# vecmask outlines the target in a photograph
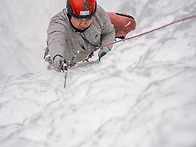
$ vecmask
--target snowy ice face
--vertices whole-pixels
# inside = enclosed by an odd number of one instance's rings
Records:
[[[71,22],[74,27],[80,30],[84,30],[90,26],[93,20],[93,17],[85,19],[78,19],[74,17],[71,17]]]

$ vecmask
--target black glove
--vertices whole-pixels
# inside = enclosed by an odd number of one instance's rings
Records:
[[[99,54],[99,62],[103,56],[107,54],[106,52],[103,52]]]
[[[53,58],[54,65],[54,69],[58,72],[65,72],[63,71],[68,69],[67,68],[66,61],[62,58],[64,57],[58,55]]]
[[[101,48],[98,54],[99,60],[100,61],[103,56],[107,54],[110,50],[110,48],[108,47],[105,47]]]

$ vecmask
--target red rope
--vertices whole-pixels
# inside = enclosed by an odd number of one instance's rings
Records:
[[[96,51],[101,48],[104,47],[105,47],[116,44],[120,42],[132,39],[145,35],[164,28],[166,27],[174,24],[180,22],[191,19],[196,18],[196,15],[192,15],[194,16],[187,17],[173,22],[160,27],[154,29],[140,34],[127,38],[117,41],[114,42],[109,44],[98,47],[93,51]]]

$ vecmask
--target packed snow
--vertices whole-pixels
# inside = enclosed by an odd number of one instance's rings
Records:
[[[47,70],[47,65],[43,59],[44,50],[46,46],[47,28],[51,17],[60,11],[65,7],[66,1],[62,0],[32,0],[28,1],[0,0],[0,50],[1,54],[0,71],[0,147],[196,147],[196,32],[196,19],[187,20],[167,27],[163,29],[128,41],[124,41],[115,45],[112,51],[99,62],[97,60],[97,54],[92,58],[90,63],[81,63],[69,70],[67,79],[66,88],[63,87],[65,74]],[[187,1],[181,0],[134,0],[112,1],[98,0],[98,2],[106,11],[110,11],[130,14],[136,19],[137,25],[136,30],[128,34],[129,37],[142,33],[180,19],[196,15],[196,0],[191,0]]]

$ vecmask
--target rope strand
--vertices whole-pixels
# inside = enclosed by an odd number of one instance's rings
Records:
[[[192,15],[194,16],[187,17],[179,20],[177,20],[173,22],[160,27],[154,29],[140,34],[127,38],[117,41],[114,42],[109,44],[98,47],[93,51],[96,51],[101,48],[116,44],[123,41],[129,40],[142,36],[153,32],[164,28],[174,24],[176,23],[183,22],[183,21],[191,19],[196,18],[196,15]]]

